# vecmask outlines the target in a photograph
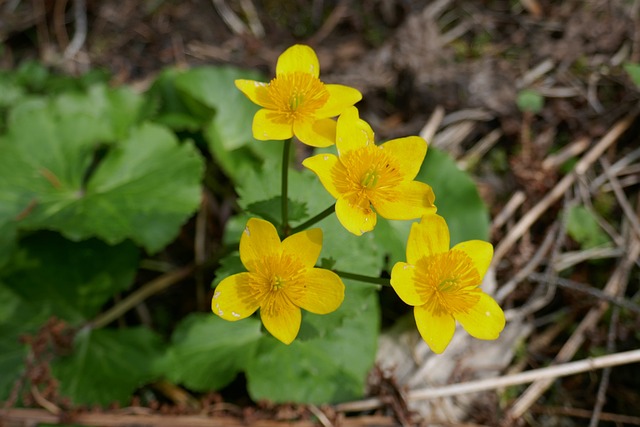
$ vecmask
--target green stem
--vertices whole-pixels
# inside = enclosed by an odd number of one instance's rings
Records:
[[[290,232],[293,234],[306,229],[310,226],[320,221],[331,214],[335,212],[335,203],[326,209],[303,223],[293,228]]]
[[[282,232],[284,236],[288,236],[290,233],[288,221],[288,171],[291,142],[291,138],[284,141],[282,164],[281,187],[281,198]]]
[[[345,272],[333,269],[333,271],[341,277],[347,279],[356,280],[362,282],[376,284],[386,286],[390,286],[390,282],[388,278],[384,278],[367,276],[358,274]]]

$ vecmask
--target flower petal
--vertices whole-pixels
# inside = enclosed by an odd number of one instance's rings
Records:
[[[281,252],[281,243],[275,227],[270,222],[256,218],[249,219],[241,237],[239,247],[240,257],[243,264],[249,271],[255,271],[258,263],[263,259],[271,255],[279,255]]]
[[[308,46],[298,44],[288,48],[278,58],[276,66],[276,76],[287,73],[300,72],[311,74],[315,77],[319,77],[320,70],[318,58],[314,50]]]
[[[452,338],[455,331],[455,320],[450,314],[444,313],[437,315],[423,306],[418,306],[414,308],[414,314],[418,331],[433,352],[440,354],[445,350]]]
[[[436,206],[434,205],[435,197],[433,190],[429,185],[418,181],[411,181],[402,183],[395,187],[374,195],[371,202],[378,214],[387,219],[400,220],[407,220],[417,218],[427,214],[435,214],[436,210]]]
[[[320,118],[335,117],[343,113],[347,109],[362,99],[362,94],[356,89],[348,86],[336,84],[325,84],[325,89],[330,93],[330,97],[325,105],[316,111],[316,117]]]
[[[413,223],[408,239],[406,252],[407,258],[407,262],[415,265],[420,258],[434,254],[445,252],[449,251],[450,239],[449,230],[444,218],[436,214],[429,214],[422,217],[420,223]]]
[[[356,107],[351,107],[343,112],[338,119],[336,133],[336,146],[340,157],[351,150],[359,149],[368,145],[374,144],[374,134],[369,124],[359,118],[358,111]]]
[[[293,128],[292,123],[286,121],[282,114],[265,109],[261,109],[254,115],[252,127],[253,137],[258,140],[283,140],[291,138],[293,135]]]
[[[272,104],[268,98],[267,91],[268,83],[266,83],[250,80],[239,79],[235,81],[235,86],[254,103],[262,107],[267,107]]]
[[[340,195],[337,189],[333,178],[335,173],[345,175],[346,173],[344,166],[339,162],[338,157],[332,154],[327,153],[325,154],[319,154],[305,159],[302,163],[302,165],[314,172],[318,177],[325,188],[336,200]]]
[[[255,312],[259,306],[259,301],[250,285],[251,273],[244,272],[227,277],[222,280],[215,289],[211,305],[213,313],[228,321],[234,321],[246,318]]]
[[[427,151],[427,143],[423,138],[416,136],[407,137],[391,140],[380,145],[380,147],[398,162],[398,168],[405,181],[409,181],[414,179],[418,173],[421,167]]]
[[[319,256],[322,249],[323,231],[317,227],[299,232],[288,237],[282,242],[282,247],[283,253],[299,259],[306,268],[313,268]]]
[[[373,230],[377,221],[376,213],[370,208],[368,200],[364,200],[359,204],[354,204],[343,198],[338,198],[337,200],[335,209],[336,215],[341,224],[350,232],[359,236],[366,232]]]
[[[413,306],[420,306],[424,304],[425,300],[417,291],[415,279],[414,275],[416,266],[402,262],[397,262],[392,269],[390,282],[393,288],[400,298],[407,304]]]
[[[290,303],[279,305],[279,309],[277,312],[261,309],[260,312],[261,319],[266,329],[276,338],[285,344],[290,344],[295,338],[299,332],[301,321],[301,312],[300,308]]]
[[[472,307],[470,311],[466,313],[455,313],[454,317],[470,335],[478,339],[489,340],[497,339],[500,332],[504,329],[505,323],[505,317],[503,311],[493,298],[482,292],[478,303]]]
[[[293,125],[293,132],[298,139],[305,144],[315,147],[326,147],[334,145],[336,137],[336,120],[328,119],[322,119],[312,122],[307,120],[301,121],[295,121]]]
[[[452,250],[459,250],[465,252],[472,260],[482,279],[486,273],[492,260],[493,252],[493,246],[489,242],[478,240],[472,240],[459,243],[452,248]]]
[[[344,299],[344,294],[345,286],[339,276],[335,273],[327,269],[313,268],[306,273],[305,280],[305,292],[298,298],[293,301],[298,306],[312,313],[319,314],[326,314],[334,311],[340,306]]]

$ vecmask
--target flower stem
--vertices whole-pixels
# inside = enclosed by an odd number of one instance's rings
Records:
[[[335,203],[326,209],[303,223],[293,228],[291,231],[292,234],[306,229],[312,225],[320,221],[331,214],[335,211]]]
[[[281,188],[281,209],[282,221],[281,226],[283,235],[287,237],[290,233],[288,221],[288,171],[291,143],[291,139],[284,140],[282,163]]]
[[[349,279],[358,281],[368,283],[376,284],[386,286],[390,286],[390,282],[388,278],[384,278],[367,276],[358,274],[345,272],[333,269],[333,272],[337,274],[341,277],[345,279]]]

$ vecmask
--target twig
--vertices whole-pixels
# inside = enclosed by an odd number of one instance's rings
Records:
[[[324,427],[333,427],[334,425],[329,419],[323,411],[318,407],[315,405],[311,404],[307,407],[318,420],[322,425]]]
[[[524,216],[517,223],[497,246],[495,252],[493,260],[495,266],[520,238],[529,230],[532,225],[552,204],[556,202],[573,183],[578,175],[583,175],[588,169],[602,154],[608,147],[618,140],[618,139],[632,124],[638,114],[637,109],[616,123],[602,138],[597,144],[582,157],[572,172],[561,179],[555,187]]]
[[[527,277],[533,281],[549,283],[551,281],[561,287],[587,294],[598,300],[605,300],[615,305],[626,309],[632,312],[640,314],[640,307],[632,302],[620,297],[611,296],[596,288],[585,284],[568,279],[557,277],[549,278],[545,275],[537,273],[530,273]]]
[[[585,340],[586,332],[595,326],[599,320],[604,314],[608,307],[608,302],[602,301],[596,306],[591,309],[579,324],[574,332],[558,353],[554,361],[558,363],[563,363],[570,359],[576,352]],[[640,255],[640,240],[631,237],[626,255],[619,264],[607,283],[603,291],[605,295],[613,296],[617,295],[622,288],[626,285],[631,268]],[[532,384],[519,398],[508,412],[507,417],[508,420],[514,420],[520,418],[527,410],[542,394],[551,384],[552,381],[548,379],[540,379]]]
[[[606,401],[606,393],[609,383],[611,372],[611,367],[607,367],[603,369],[602,376],[596,396],[596,400],[592,416],[590,422],[589,427],[596,427],[598,426],[602,410]],[[615,350],[615,339],[617,332],[617,326],[619,319],[620,310],[619,307],[615,307],[611,317],[607,339],[607,352],[612,354]]]
[[[613,164],[610,168],[608,172],[617,176],[624,169],[638,159],[640,159],[640,148],[637,148],[624,156]],[[604,172],[590,182],[590,192],[595,193],[599,187],[603,186],[608,179],[608,174]]]
[[[601,158],[600,161],[611,185],[615,196],[632,228],[635,233],[637,238],[640,238],[640,221],[637,214],[633,209],[620,185],[618,180],[610,171],[610,164],[605,158]]]
[[[547,254],[556,239],[555,236],[555,230],[551,232],[547,232],[542,243],[526,265],[521,269],[506,283],[498,291],[495,296],[496,301],[501,302],[513,291],[518,284],[530,276],[541,263],[547,259]]]
[[[480,160],[496,143],[503,134],[500,129],[495,129],[486,135],[469,149],[465,155],[458,161],[458,166],[462,169],[467,169],[470,165],[474,164]]]
[[[521,373],[436,387],[431,387],[408,391],[407,400],[411,402],[426,400],[497,389],[524,384],[544,379],[554,379],[613,366],[636,363],[640,362],[640,349],[576,361],[538,369],[529,370]],[[339,404],[335,406],[336,410],[342,412],[364,411],[371,410],[381,407],[384,403],[384,399],[374,398]]]
[[[237,15],[233,11],[226,3],[224,0],[212,0],[213,5],[216,10],[220,16],[227,25],[232,31],[236,35],[248,34],[250,32],[247,27]]]
[[[43,396],[35,385],[32,385],[30,390],[33,398],[39,405],[47,411],[53,414],[57,415],[61,413],[61,409],[56,405],[52,402],[48,400]]]
[[[350,0],[340,0],[336,6],[333,9],[318,31],[308,40],[308,43],[312,45],[317,45],[328,36],[348,13],[349,12]]]
[[[442,106],[438,105],[434,110],[429,119],[425,125],[420,132],[419,136],[426,140],[430,144],[431,144],[436,133],[441,124],[445,114],[445,110]]]
[[[259,18],[259,15],[255,7],[255,6],[251,0],[240,0],[240,4],[247,18],[252,34],[258,38],[263,38],[265,35],[265,31],[263,26]]]
[[[585,137],[576,140],[570,143],[557,152],[545,158],[542,164],[542,168],[546,170],[555,169],[557,168],[572,157],[579,155],[585,151],[589,147],[591,140]]]
[[[73,5],[75,28],[74,34],[72,40],[66,48],[63,56],[66,59],[71,59],[77,54],[84,44],[87,34],[87,22],[86,5],[85,0],[73,0]]]
[[[512,196],[503,208],[494,218],[491,225],[491,233],[495,232],[498,229],[504,225],[514,214],[518,207],[522,205],[526,199],[524,191],[519,190],[512,195]]]
[[[489,390],[522,384],[543,379],[554,379],[613,366],[636,363],[640,362],[640,350],[629,351],[576,361],[558,365],[526,371],[522,373],[505,376],[449,385],[436,388],[431,387],[419,390],[409,391],[408,396],[408,401],[417,401],[457,395]]]
[[[529,86],[533,83],[538,79],[552,70],[555,66],[555,62],[552,58],[548,58],[543,61],[531,69],[523,76],[516,81],[516,89],[522,89]]]
[[[93,321],[89,322],[88,326],[94,328],[100,328],[107,325],[150,296],[163,290],[189,276],[195,269],[194,265],[190,265],[163,275],[147,283],[140,288],[106,311],[97,316]]]

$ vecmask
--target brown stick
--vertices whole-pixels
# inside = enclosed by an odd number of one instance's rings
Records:
[[[520,220],[509,232],[501,242],[497,245],[493,260],[494,266],[498,263],[533,224],[552,204],[556,202],[575,181],[578,175],[583,175],[594,162],[603,154],[606,149],[616,141],[630,126],[638,115],[638,110],[634,111],[616,123],[602,139],[589,151],[583,156],[576,166],[573,172],[563,177],[547,196],[541,200],[524,216]]]

